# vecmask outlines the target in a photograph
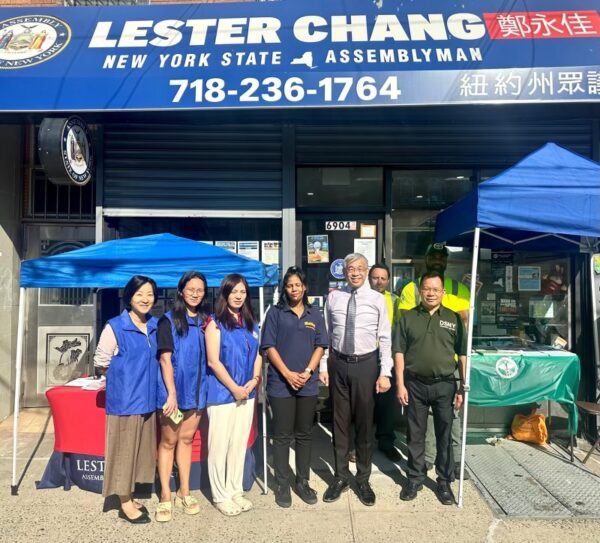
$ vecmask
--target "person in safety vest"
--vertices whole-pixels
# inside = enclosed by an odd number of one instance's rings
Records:
[[[448,250],[444,243],[433,243],[428,246],[425,255],[425,261],[426,271],[436,271],[444,276],[444,292],[442,300],[443,306],[459,314],[467,330],[470,298],[470,292],[467,286],[460,282],[444,275],[446,269],[448,257]],[[400,294],[399,305],[400,312],[407,311],[421,304],[418,281],[412,281],[405,286]],[[433,421],[431,414],[428,418],[426,439],[425,458],[427,469],[432,469],[436,460],[436,448]],[[460,469],[461,447],[461,420],[456,412],[452,426],[452,443],[456,468],[457,479]],[[464,479],[468,478],[468,474],[465,470]]]

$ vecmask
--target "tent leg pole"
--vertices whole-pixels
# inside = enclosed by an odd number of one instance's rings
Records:
[[[480,228],[475,228],[473,242],[473,250],[471,272],[469,317],[467,331],[467,354],[466,371],[464,376],[465,382],[465,390],[463,408],[463,418],[461,448],[460,470],[458,500],[458,507],[462,509],[463,505],[464,475],[466,450],[467,430],[468,409],[470,377],[473,335],[475,307],[477,280],[477,271],[479,251],[480,232]]]
[[[20,406],[21,382],[23,345],[24,341],[24,323],[26,295],[26,289],[21,287],[19,291],[18,323],[17,334],[16,359],[15,393],[14,400],[13,425],[13,440],[12,463],[12,472],[11,495],[15,496],[18,495],[18,488],[16,475],[17,463],[18,427],[19,412]]]
[[[262,386],[262,396],[263,400],[262,411],[262,427],[263,449],[263,483],[264,481],[263,495],[268,495],[268,487],[267,448],[267,418],[266,413],[267,409],[266,388],[266,376],[267,378],[266,364],[263,365]]]
[[[262,382],[260,390],[262,399],[262,434],[263,456],[263,495],[268,494],[268,484],[267,479],[268,475],[267,468],[267,432],[266,425],[267,421],[266,412],[266,357],[263,355],[262,376]],[[261,333],[264,325],[265,316],[264,303],[264,287],[259,287],[259,303],[260,311]]]

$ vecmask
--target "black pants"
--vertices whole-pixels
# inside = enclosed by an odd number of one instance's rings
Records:
[[[328,364],[333,413],[333,439],[336,477],[347,480],[351,476],[347,455],[350,449],[350,433],[352,421],[355,425],[355,446],[357,461],[357,472],[356,479],[359,483],[368,481],[371,473],[371,466],[373,450],[374,387],[378,376],[379,365],[377,352],[357,363],[346,362],[332,352]]]
[[[381,450],[388,450],[394,448],[395,436],[395,416],[397,403],[396,394],[395,377],[392,371],[391,384],[391,389],[384,393],[375,394],[375,412],[376,438],[378,442],[378,448]]]
[[[273,452],[275,476],[278,484],[284,486],[289,484],[289,451],[292,440],[295,439],[296,480],[309,479],[310,471],[312,436],[312,430],[317,400],[316,396],[302,396],[279,398],[269,396],[269,402],[271,406],[273,415]]]
[[[428,412],[431,407],[433,415],[437,451],[436,462],[437,482],[452,482],[454,478],[454,461],[452,447],[451,432],[453,417],[453,402],[456,391],[456,382],[452,380],[426,384],[406,374],[406,385],[408,392],[407,421],[408,425],[407,435],[408,445],[408,479],[417,484],[422,483],[426,478],[425,455],[425,440]]]

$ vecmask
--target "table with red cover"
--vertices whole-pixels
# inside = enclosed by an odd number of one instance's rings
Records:
[[[104,467],[105,431],[105,390],[85,390],[79,387],[57,386],[46,392],[53,419],[55,438],[54,452],[41,479],[37,484],[37,488],[53,488],[61,486],[68,490],[74,484],[86,490],[101,493]],[[192,469],[190,487],[194,490],[207,485],[207,477],[202,464],[207,458],[208,426],[208,416],[203,412],[199,428],[194,437],[192,457]],[[258,433],[256,411],[248,442],[248,449],[244,474],[244,488],[249,489],[253,483],[255,463],[253,449]],[[175,486],[175,474],[172,478],[172,486]]]

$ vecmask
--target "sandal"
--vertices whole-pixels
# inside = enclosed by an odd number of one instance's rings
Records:
[[[231,500],[217,503],[216,502],[215,506],[220,512],[226,516],[236,516],[241,514],[242,510],[236,503]]]
[[[200,506],[198,500],[194,496],[190,495],[182,497],[175,495],[175,507],[183,510],[183,512],[189,515],[194,515],[200,513]]]
[[[252,509],[253,508],[253,504],[252,502],[241,495],[237,495],[232,498],[232,500],[235,504],[239,506],[242,512],[246,512]]]
[[[167,502],[159,502],[156,508],[155,515],[155,520],[158,522],[168,522],[172,520],[172,505],[171,500]]]

